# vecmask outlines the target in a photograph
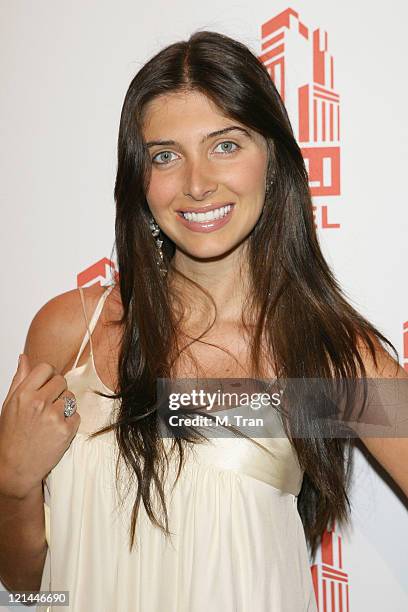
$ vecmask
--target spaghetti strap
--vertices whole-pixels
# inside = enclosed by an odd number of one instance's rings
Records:
[[[84,296],[83,295],[83,287],[78,287],[80,295],[85,319],[86,323],[86,331],[73,366],[73,369],[76,368],[80,357],[89,340],[90,346],[90,354],[93,358],[92,334],[95,328],[97,322],[102,311],[105,301],[108,296],[114,285],[109,285],[102,294],[98,302],[91,318],[90,322],[88,322],[88,317],[86,312]]]

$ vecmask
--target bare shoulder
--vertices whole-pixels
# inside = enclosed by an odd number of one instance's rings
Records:
[[[24,353],[28,356],[31,367],[41,362],[46,362],[53,365],[61,373],[67,364],[74,359],[86,330],[86,324],[79,291],[77,288],[65,292],[50,299],[42,306],[34,316],[28,330],[24,349]],[[97,284],[90,287],[83,288],[85,307],[89,318],[105,288]]]
[[[367,344],[363,341],[361,337],[358,338],[357,347],[366,369],[366,374],[368,378],[407,378],[408,374],[390,353],[388,347],[384,347],[376,336],[369,334],[374,346],[374,358]]]

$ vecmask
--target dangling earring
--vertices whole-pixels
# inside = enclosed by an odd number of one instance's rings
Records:
[[[267,194],[269,191],[274,182],[274,175],[266,186],[265,193]]]
[[[156,238],[156,242],[158,254],[156,261],[160,271],[162,277],[166,276],[167,270],[164,266],[164,259],[163,255],[162,248],[163,241],[156,237],[160,235],[160,229],[155,221],[153,216],[150,216],[149,223],[150,229],[154,238]]]

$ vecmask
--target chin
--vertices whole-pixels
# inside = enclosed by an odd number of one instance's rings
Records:
[[[236,245],[236,243],[231,243],[220,246],[220,245],[209,245],[206,247],[200,248],[198,249],[196,244],[195,246],[197,248],[188,249],[185,244],[181,249],[181,250],[190,257],[200,260],[203,260],[217,258],[221,258],[229,253]]]

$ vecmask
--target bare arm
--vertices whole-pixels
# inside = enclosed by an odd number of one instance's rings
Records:
[[[2,583],[10,591],[36,591],[40,589],[42,575],[47,552],[47,543],[45,537],[44,500],[42,487],[40,486],[31,491],[28,495],[21,499],[0,495],[0,539],[1,543],[0,554],[0,575]]]
[[[45,531],[44,497],[41,476],[37,478],[34,485],[20,485],[17,481],[15,468],[12,476],[5,466],[9,465],[6,456],[12,446],[3,442],[8,440],[7,433],[12,429],[2,413],[0,413],[0,439],[4,444],[0,448],[0,463],[2,467],[0,477],[0,580],[8,591],[39,591],[48,547]],[[61,372],[78,345],[78,336],[84,331],[84,324],[81,316],[78,292],[74,289],[51,300],[40,309],[33,319],[28,332],[21,364],[13,380],[12,385],[3,406],[3,411],[11,391],[23,383],[27,376],[35,366],[49,364],[50,378],[53,366],[55,372]],[[61,414],[57,420],[53,414],[49,424],[51,432],[55,431],[55,444],[58,452],[63,449],[58,437],[60,436]],[[24,446],[26,432],[21,430],[18,441]],[[17,410],[31,411],[31,405],[20,405]]]
[[[400,437],[359,437],[368,450],[389,474],[408,498],[408,438],[401,434]],[[378,341],[375,341],[376,349],[377,366],[376,367],[366,347],[362,346],[361,352],[367,372],[367,377],[399,380],[404,381],[404,387],[401,383],[401,396],[403,399],[403,405],[400,409],[400,419],[407,422],[408,418],[408,404],[407,400],[408,378],[408,374],[388,352],[380,345]]]

